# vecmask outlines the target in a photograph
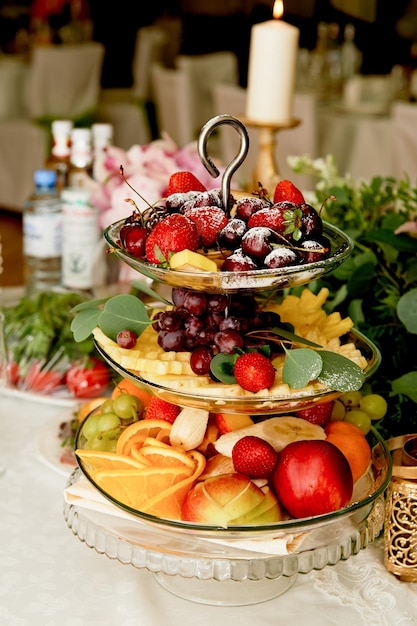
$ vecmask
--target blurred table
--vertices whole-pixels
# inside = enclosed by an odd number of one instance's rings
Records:
[[[317,109],[317,152],[320,157],[334,154],[340,175],[350,174],[355,180],[360,179],[368,180],[375,176],[393,176],[397,175],[394,151],[393,130],[391,115],[389,113],[381,114],[348,111],[334,105],[320,104]]]
[[[41,626],[61,624],[65,626],[160,626],[166,623],[175,626],[191,623],[201,626],[253,626],[254,614],[258,625],[295,623],[299,626],[321,626],[352,623],[365,626],[398,625],[405,626],[414,624],[417,613],[417,585],[399,581],[383,567],[383,548],[381,539],[347,561],[306,575],[299,575],[293,587],[282,596],[254,607],[225,607],[200,605],[172,595],[159,586],[151,573],[107,558],[80,542],[68,528],[63,516],[63,493],[70,470],[54,465],[53,458],[56,452],[54,441],[60,420],[71,417],[71,408],[33,400],[22,397],[10,397],[0,390],[0,418],[1,422],[0,457],[7,467],[6,473],[0,476],[0,525],[2,541],[0,547],[0,621],[1,625]]]

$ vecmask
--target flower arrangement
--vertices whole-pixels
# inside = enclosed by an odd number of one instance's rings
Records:
[[[219,167],[220,175],[216,178],[212,178],[203,165],[199,157],[195,142],[180,149],[166,133],[163,137],[145,145],[134,145],[126,151],[114,146],[108,148],[104,166],[107,175],[102,183],[94,187],[92,195],[92,202],[100,211],[100,224],[103,228],[129,215],[131,211],[131,205],[125,199],[133,194],[132,189],[137,190],[140,195],[135,195],[135,202],[139,210],[159,201],[166,195],[168,181],[172,173],[183,170],[187,170],[193,173],[208,190],[221,185],[221,176],[223,169]],[[123,177],[119,170],[123,167]]]

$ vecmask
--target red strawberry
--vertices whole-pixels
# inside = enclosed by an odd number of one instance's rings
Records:
[[[163,420],[168,422],[172,424],[182,409],[178,406],[155,396],[150,399],[145,415],[145,419],[150,419]]]
[[[288,219],[288,214],[284,215],[285,212],[292,211],[291,205],[286,206],[285,204],[282,205],[275,205],[257,211],[248,219],[248,228],[259,227],[267,227],[281,234],[286,230],[285,220]]]
[[[249,435],[243,437],[237,441],[232,450],[232,460],[235,471],[239,473],[245,474],[252,478],[268,478],[274,470],[277,461],[278,455],[272,445],[267,441],[259,437],[253,435]]]
[[[285,179],[278,182],[275,189],[273,201],[275,203],[282,201],[288,201],[292,202],[296,204],[302,204],[305,202],[303,194],[301,192],[290,180]]]
[[[294,414],[298,417],[302,418],[314,424],[324,427],[328,424],[331,418],[333,407],[334,401],[328,402],[323,402],[306,409],[301,409]]]
[[[146,241],[145,249],[148,262],[157,264],[161,263],[163,259],[168,260],[169,253],[178,252],[187,249],[194,251],[198,250],[199,240],[199,236],[194,222],[183,215],[179,214],[172,214],[158,222],[152,230]]]
[[[268,389],[273,385],[275,378],[275,370],[270,360],[265,356],[258,352],[248,352],[240,355],[237,359],[234,366],[234,375],[238,384],[244,389],[255,393],[263,389]]]
[[[197,179],[195,175],[188,171],[179,171],[171,175],[169,181],[168,185],[167,196],[178,193],[186,193],[190,191],[206,191],[206,189],[202,183]]]
[[[224,228],[228,222],[228,219],[225,213],[221,208],[214,206],[210,206],[206,207],[196,207],[189,209],[185,212],[185,216],[192,220],[196,226],[198,233],[200,237],[201,245],[205,247],[209,247],[215,243],[220,232]]]

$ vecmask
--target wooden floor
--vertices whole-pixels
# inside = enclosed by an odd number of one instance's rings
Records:
[[[22,236],[22,217],[20,213],[0,209],[0,235],[2,248],[3,266],[3,270],[0,274],[0,286],[18,286],[23,284]]]

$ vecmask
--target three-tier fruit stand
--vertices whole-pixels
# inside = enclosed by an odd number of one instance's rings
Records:
[[[363,549],[380,534],[384,520],[384,493],[390,479],[390,455],[384,443],[377,434],[372,434],[372,463],[369,472],[356,484],[351,504],[336,512],[311,518],[292,520],[267,525],[224,528],[159,518],[131,509],[102,491],[106,505],[100,509],[66,502],[65,515],[68,526],[79,539],[100,553],[124,563],[149,570],[163,587],[176,595],[201,603],[220,605],[248,605],[272,599],[290,588],[299,573],[307,573],[348,558]],[[252,293],[304,284],[335,269],[351,252],[351,241],[346,235],[331,225],[325,224],[325,232],[331,243],[330,258],[309,265],[277,270],[259,270],[252,272],[188,272],[174,271],[144,262],[128,254],[120,245],[118,235],[123,221],[106,229],[105,237],[109,245],[121,259],[143,275],[173,287],[185,287],[210,293]],[[319,392],[297,393],[276,397],[270,395],[254,399],[204,396],[188,391],[180,391],[152,383],[125,369],[98,346],[102,355],[118,373],[166,400],[186,407],[205,408],[210,411],[242,412],[267,416],[283,414],[337,396],[333,390],[325,389]],[[229,198],[231,176],[247,155],[248,141],[246,129],[240,121],[230,116],[217,116],[204,127],[199,139],[199,151],[203,162],[214,177],[219,172],[207,155],[207,141],[212,131],[221,124],[231,124],[240,133],[241,143],[238,155],[225,171],[222,181],[222,198]],[[377,367],[380,357],[374,345],[359,333],[353,332],[350,338],[369,361],[364,377],[370,377]],[[71,475],[70,484],[76,483],[82,474],[82,466]]]

